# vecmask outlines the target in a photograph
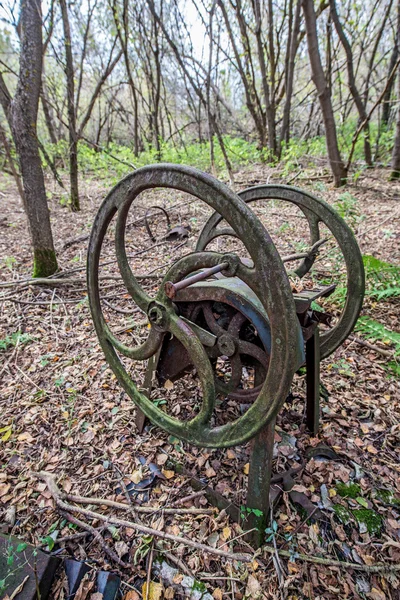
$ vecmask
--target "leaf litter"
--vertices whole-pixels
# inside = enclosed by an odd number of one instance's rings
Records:
[[[321,518],[311,518],[284,492],[272,515],[272,543],[290,556],[272,555],[264,550],[251,552],[239,525],[209,506],[204,494],[192,491],[187,476],[176,472],[176,461],[183,463],[188,471],[240,505],[244,504],[249,458],[249,445],[216,451],[194,448],[148,425],[140,436],[135,430],[135,407],[122,390],[105,362],[92,326],[83,278],[87,243],[83,240],[60,251],[60,267],[79,282],[58,287],[18,286],[1,288],[0,340],[15,340],[1,348],[0,497],[0,520],[8,524],[9,531],[29,543],[46,546],[50,535],[71,539],[60,544],[62,555],[85,561],[95,570],[101,568],[121,573],[126,599],[141,597],[147,586],[166,598],[189,597],[179,584],[160,581],[150,561],[154,541],[157,545],[156,554],[187,578],[186,568],[203,591],[215,597],[254,598],[394,598],[399,592],[399,575],[389,568],[400,561],[399,383],[386,368],[388,358],[372,348],[349,340],[322,364],[321,376],[325,392],[320,432],[312,439],[303,422],[305,386],[304,376],[296,376],[291,395],[277,419],[274,473],[297,466],[307,450],[322,444],[336,452],[336,458],[316,456],[306,461],[294,487],[321,513]],[[133,529],[87,521],[129,567],[122,568],[112,560],[93,536],[79,537],[83,530],[59,515],[47,485],[31,475],[39,470],[54,474],[64,493],[124,502],[152,507],[149,513],[137,513],[141,523],[155,529],[234,553],[253,552],[251,562],[232,561],[179,544],[140,535]],[[360,218],[354,225],[363,253],[397,265],[400,258],[399,228],[386,217],[397,210],[400,187],[386,182],[386,170],[376,169],[365,172],[349,190],[357,202]],[[30,254],[23,213],[12,182],[3,174],[8,211],[8,226],[2,225],[1,256],[15,257],[15,261],[2,260],[2,282],[30,277]],[[83,211],[71,215],[57,203],[56,189],[51,204],[53,230],[60,250],[68,239],[88,233],[95,213],[108,187],[93,181],[82,185]],[[392,298],[377,302],[367,296],[363,313],[395,332],[400,330],[399,299]],[[181,205],[173,215],[173,226],[192,225],[185,253],[209,214],[195,203]],[[176,414],[190,414],[199,393],[196,386],[186,390],[178,382],[164,392]],[[104,294],[118,308],[116,325],[124,330],[130,318],[129,298],[117,282],[104,281]],[[278,171],[256,165],[237,173],[238,186],[280,178]],[[331,189],[310,171],[299,184],[334,204],[343,192]],[[153,261],[176,259],[181,239],[153,249]],[[300,560],[299,555],[342,561],[365,567],[364,572]],[[55,600],[65,598],[65,581],[57,580],[52,594]],[[204,514],[171,512],[162,511],[172,507],[204,510]],[[141,273],[152,267],[140,254],[135,265]],[[180,199],[159,194],[167,210]],[[385,563],[389,569],[382,574],[367,569],[377,563]],[[143,330],[132,328],[126,333],[130,340],[139,340]],[[269,220],[272,231],[282,227],[278,213]],[[120,515],[114,508],[97,507],[102,514]],[[150,245],[144,233],[137,240],[137,248]],[[138,367],[134,377],[143,379],[144,367]],[[148,289],[156,288],[157,280],[149,280]],[[151,233],[159,235],[156,222]],[[166,229],[160,218],[159,230]],[[380,342],[379,348],[392,350]]]

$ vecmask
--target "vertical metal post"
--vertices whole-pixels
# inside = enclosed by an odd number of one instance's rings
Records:
[[[306,343],[306,382],[307,388],[306,411],[306,425],[313,435],[317,435],[319,429],[320,413],[320,354],[319,331],[317,326],[313,335]]]
[[[253,439],[248,478],[248,488],[246,506],[246,519],[243,525],[246,529],[256,528],[246,538],[248,542],[257,547],[262,544],[265,536],[265,529],[267,525],[270,506],[270,482],[271,478],[275,427],[275,418],[273,421],[266,425]]]
[[[141,390],[143,394],[150,398],[151,391],[154,374],[156,370],[159,358],[162,345],[161,343],[160,347],[154,355],[149,358],[146,370],[144,384]],[[136,417],[135,422],[138,429],[138,433],[141,434],[142,433],[146,423],[146,416],[138,406],[136,406]]]

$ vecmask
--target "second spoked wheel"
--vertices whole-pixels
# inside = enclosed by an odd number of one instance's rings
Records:
[[[252,187],[240,192],[239,196],[248,204],[263,200],[278,200],[293,204],[298,207],[305,218],[309,232],[309,242],[311,247],[322,239],[321,230],[322,225],[326,227],[338,244],[346,269],[346,287],[344,304],[336,323],[332,328],[321,332],[320,340],[321,346],[321,358],[325,358],[332,354],[343,342],[351,332],[356,322],[362,306],[365,288],[364,268],[361,254],[356,240],[350,228],[340,216],[329,204],[309,193],[291,186],[270,184]],[[216,212],[209,219],[200,234],[196,247],[197,251],[204,251],[212,241],[221,236],[231,236],[238,237],[230,226],[220,226],[224,219],[223,215]],[[300,261],[294,272],[300,277],[307,275],[314,265],[315,257],[309,257]]]

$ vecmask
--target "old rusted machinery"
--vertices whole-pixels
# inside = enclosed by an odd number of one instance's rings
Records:
[[[364,290],[364,270],[359,249],[351,230],[330,205],[305,192],[285,185],[264,185],[251,188],[237,194],[211,176],[194,169],[176,165],[160,164],[139,169],[120,182],[109,194],[100,208],[94,223],[89,246],[87,271],[90,306],[96,331],[107,361],[121,385],[137,406],[137,425],[142,429],[145,417],[174,436],[201,447],[223,448],[252,441],[248,488],[247,505],[257,516],[257,528],[263,529],[268,511],[275,418],[288,395],[294,374],[302,365],[307,367],[307,425],[315,435],[319,422],[319,361],[331,354],[350,334],[362,305]],[[126,225],[129,211],[140,193],[153,188],[169,188],[190,194],[207,203],[214,211],[201,232],[195,251],[179,259],[168,269],[156,294],[150,296],[141,286],[131,270],[125,246]],[[312,302],[333,292],[334,285],[292,292],[284,265],[268,233],[249,205],[259,199],[278,199],[300,207],[310,231],[310,241],[315,251],[307,254],[295,271],[302,278],[312,268],[321,240],[320,228],[323,224],[335,238],[343,256],[347,272],[347,288],[345,305],[340,316],[332,327],[319,332],[319,323],[328,324],[328,317],[312,307]],[[99,265],[101,248],[111,220],[115,221],[115,247],[119,270],[127,290],[139,308],[147,315],[150,326],[147,339],[140,345],[132,347],[122,343],[109,327],[103,313],[99,285]],[[202,403],[196,415],[189,420],[181,420],[166,413],[151,397],[152,385],[180,379],[188,371],[195,372],[201,383]],[[219,236],[234,236],[242,241],[250,257],[245,259],[234,253],[223,253],[207,250],[207,246]],[[145,382],[140,388],[128,373],[121,357],[148,362]],[[225,400],[237,402],[241,409],[235,419],[221,424],[215,420],[215,407]],[[221,376],[218,366],[220,359],[230,362],[229,378]],[[242,380],[245,370],[253,372],[250,385]]]

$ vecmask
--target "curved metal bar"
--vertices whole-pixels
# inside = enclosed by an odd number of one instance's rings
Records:
[[[203,400],[201,409],[194,419],[184,424],[187,431],[191,435],[195,435],[205,427],[203,426],[209,423],[215,404],[215,392],[214,379],[212,367],[203,345],[197,336],[187,323],[176,315],[170,317],[169,330],[184,345],[196,368],[202,386],[203,396]]]
[[[134,275],[132,271],[127,257],[125,241],[126,225],[129,210],[134,199],[133,195],[127,197],[125,201],[119,206],[115,235],[115,242],[116,252],[119,269],[125,285],[129,293],[140,308],[147,313],[147,307],[151,300],[150,296],[143,290]]]
[[[291,186],[272,184],[252,187],[240,192],[239,196],[247,203],[263,200],[277,199],[290,202],[300,208],[306,217],[309,224],[311,235],[311,243],[315,243],[320,238],[319,223],[324,223],[330,230],[338,243],[343,255],[347,270],[347,292],[345,305],[339,320],[333,328],[320,334],[321,354],[321,359],[328,357],[339,347],[352,331],[362,307],[365,288],[365,277],[362,256],[356,240],[350,228],[340,216],[329,204],[307,192]],[[223,219],[222,214],[214,213],[209,219],[201,232],[195,250],[204,251],[210,241],[216,237],[215,232],[218,225]],[[312,259],[307,264],[304,260],[297,269],[298,276],[304,276],[310,269],[313,263]]]

